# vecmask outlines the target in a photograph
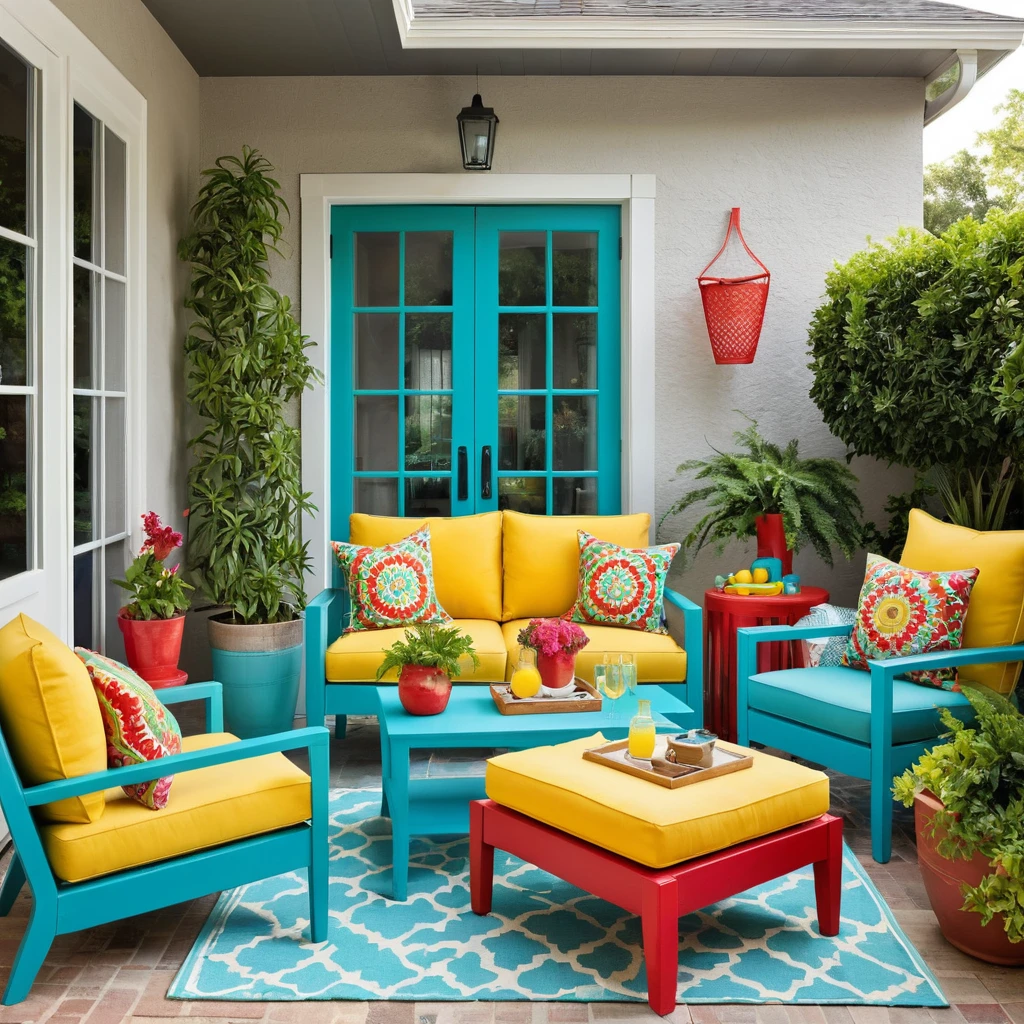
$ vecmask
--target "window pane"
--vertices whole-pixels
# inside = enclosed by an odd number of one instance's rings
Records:
[[[449,232],[407,232],[405,238],[405,289],[404,304],[408,306],[429,305],[452,305],[452,255],[453,233]]]
[[[596,397],[571,398],[561,397],[555,399],[552,436],[553,442],[553,469],[558,470],[597,470],[596,436]]]
[[[418,470],[449,471],[451,467],[451,434],[452,400],[450,396],[422,395],[406,397],[405,442],[405,466],[407,470]]]
[[[359,512],[376,515],[396,516],[398,512],[398,481],[394,478],[355,478],[354,483],[353,508],[355,512]]]
[[[398,389],[398,313],[367,313],[355,315],[355,380],[357,389],[380,390]]]
[[[104,617],[105,621],[103,644],[105,655],[119,661],[125,661],[125,653],[123,637],[117,624],[118,611],[129,598],[128,592],[115,585],[111,580],[123,577],[130,558],[127,541],[119,541],[104,547],[104,577],[106,587]]]
[[[104,264],[105,268],[119,274],[125,274],[126,226],[126,150],[124,142],[109,130],[104,130]]]
[[[355,234],[355,306],[397,306],[399,297],[399,237],[397,233],[372,233],[360,232]]]
[[[22,59],[0,43],[0,113],[3,122],[0,131],[0,225],[23,234],[30,234],[28,205],[30,198],[28,185],[31,164],[29,146],[31,115],[31,70]]]
[[[552,272],[553,304],[567,306],[593,306],[597,304],[597,234],[593,232],[554,232],[552,238]]]
[[[73,489],[74,515],[73,538],[75,545],[95,539],[99,525],[96,520],[94,499],[96,467],[94,457],[94,442],[97,432],[96,411],[99,400],[87,397],[74,397],[73,402]]]
[[[545,257],[546,233],[541,232],[501,232],[499,238],[499,305],[545,305]]]
[[[405,516],[410,517],[433,516],[451,516],[450,478],[408,478],[405,482]]]
[[[123,391],[125,386],[126,338],[126,287],[124,283],[110,278],[104,278],[105,299],[104,312],[105,340],[104,349],[105,375],[104,388],[108,391]]]
[[[8,578],[29,569],[28,526],[28,488],[27,473],[29,449],[28,429],[29,417],[29,397],[22,395],[0,395],[0,578]]]
[[[105,403],[104,429],[105,511],[105,520],[102,534],[110,538],[126,530],[126,447],[125,398],[106,398]]]
[[[499,388],[503,390],[536,390],[546,388],[546,314],[499,314]]]
[[[30,255],[27,247],[0,237],[0,383],[7,385],[24,385],[29,383],[28,354],[29,356],[27,313],[29,297],[28,292],[28,262]],[[0,181],[0,194],[4,190]]]
[[[499,441],[498,470],[544,470],[546,466],[546,438],[545,421],[546,399],[542,396],[500,396],[498,400],[499,406]]]
[[[447,389],[452,388],[452,314],[448,313],[406,314],[405,349],[405,386],[410,389],[422,390]]]
[[[98,262],[93,250],[95,236],[94,225],[94,165],[95,161],[94,130],[95,120],[79,105],[75,103],[73,125],[73,220],[74,256],[94,262]]]
[[[499,509],[535,514],[546,514],[546,477],[498,477],[498,503]]]
[[[553,479],[553,515],[597,515],[597,478],[557,477]]]
[[[97,645],[94,635],[94,579],[99,577],[99,572],[94,570],[95,563],[99,560],[100,551],[88,551],[76,555],[73,560],[73,592],[74,614],[73,634],[75,645],[94,650]]]
[[[553,314],[553,375],[555,388],[582,388],[591,389],[597,387],[596,360],[597,314]]]
[[[98,346],[99,305],[98,301],[99,275],[76,265],[72,270],[73,278],[73,339],[74,387],[88,389],[95,387],[93,369],[94,353]]]
[[[398,466],[398,397],[360,396],[355,398],[355,418],[356,438],[354,466],[356,470],[396,470]]]

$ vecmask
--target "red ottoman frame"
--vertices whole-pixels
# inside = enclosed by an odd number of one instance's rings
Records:
[[[678,918],[813,863],[819,932],[823,935],[836,935],[839,927],[842,863],[842,819],[826,813],[815,820],[665,869],[652,869],[607,851],[486,799],[470,802],[470,857],[472,910],[481,916],[490,913],[492,901],[494,848],[501,849],[641,917],[650,1006],[659,1016],[671,1013],[676,1004],[678,968]]]

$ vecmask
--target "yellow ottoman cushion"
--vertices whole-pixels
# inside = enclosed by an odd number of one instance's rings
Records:
[[[595,845],[652,868],[664,868],[811,820],[829,810],[829,783],[824,773],[753,750],[754,764],[749,769],[672,790],[583,759],[582,752],[606,742],[601,733],[559,745],[512,752],[489,759],[486,770],[486,793],[493,801]],[[729,750],[743,750],[730,744],[721,744]]]

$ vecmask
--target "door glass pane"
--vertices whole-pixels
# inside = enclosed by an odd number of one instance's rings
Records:
[[[353,511],[375,515],[398,516],[398,481],[394,478],[356,478],[354,482]]]
[[[399,301],[399,237],[397,232],[368,233],[360,232],[355,234],[355,305],[360,306],[397,306]]]
[[[405,483],[405,516],[410,517],[433,516],[451,516],[450,478],[428,478],[406,478]]]
[[[30,257],[28,247],[0,237],[0,385],[25,385],[29,383],[28,352],[28,328],[26,317],[28,306],[28,261]],[[4,191],[0,181],[0,195]]]
[[[100,556],[100,551],[85,551],[73,557],[73,593],[74,615],[73,633],[75,646],[95,649],[93,613],[94,605],[94,578],[99,575],[94,570],[94,565]]]
[[[453,233],[449,232],[407,232],[405,236],[405,289],[404,304],[408,306],[433,305],[452,305],[452,255]]]
[[[107,128],[104,132],[104,192],[105,248],[104,265],[107,269],[119,274],[125,274],[126,224],[126,150],[124,142]]]
[[[104,386],[106,391],[123,391],[125,386],[126,338],[126,287],[124,283],[111,278],[104,278],[105,296],[104,317],[105,327],[105,343],[104,347],[105,377]]]
[[[73,460],[74,544],[88,542],[98,535],[99,524],[94,513],[94,503],[95,469],[93,456],[96,427],[95,405],[98,405],[99,399],[75,396],[73,400]]]
[[[104,655],[123,662],[125,655],[123,636],[117,624],[117,613],[129,598],[128,592],[115,585],[111,580],[123,577],[130,558],[127,541],[118,541],[104,547],[104,578],[106,587],[104,617],[105,621],[104,638]]]
[[[378,390],[391,390],[399,387],[398,374],[398,313],[365,313],[355,315],[355,379],[357,389]]]
[[[405,347],[405,388],[419,390],[450,389],[452,385],[452,330],[453,318],[451,313],[406,314]]]
[[[597,302],[597,232],[554,232],[552,236],[552,301],[554,305],[571,306],[595,306]]]
[[[94,205],[94,119],[79,105],[75,104],[73,123],[73,231],[75,256],[93,262],[98,262],[98,253],[94,254],[93,209]]]
[[[498,482],[498,509],[534,514],[546,514],[546,477],[499,477]]]
[[[500,396],[498,400],[499,410],[499,439],[498,470],[526,470],[537,471],[546,469],[546,436],[545,423],[546,399],[542,396]]]
[[[356,428],[355,467],[356,471],[397,470],[398,453],[398,398],[393,396],[358,396],[355,400],[355,424]]]
[[[597,515],[597,479],[593,477],[554,477],[553,482],[553,502],[552,515]]]
[[[596,397],[555,397],[554,402],[552,439],[553,443],[553,470],[597,470],[596,433]]]
[[[546,301],[545,292],[545,257],[546,233],[542,231],[529,232],[499,232],[499,306],[544,305]]]
[[[98,380],[94,384],[93,361],[94,339],[98,331],[99,309],[98,295],[99,275],[82,267],[74,266],[72,271],[73,337],[74,387],[88,389],[98,386]]]
[[[499,314],[499,375],[498,388],[504,390],[527,390],[544,389],[546,385],[546,314]]]
[[[124,531],[126,527],[126,450],[125,398],[106,398],[105,403],[104,434],[105,510],[104,536],[113,536]]]
[[[451,434],[452,400],[451,396],[421,395],[406,397],[405,402],[405,469],[412,470],[450,471],[451,467]]]
[[[597,364],[596,355],[597,319],[596,314],[553,314],[553,387],[558,388],[583,388],[592,389],[597,387],[596,370]]]
[[[29,565],[28,554],[28,500],[27,477],[29,446],[28,428],[29,420],[29,397],[24,395],[0,395],[0,580],[28,570]]]
[[[0,135],[0,225],[23,234],[29,234],[29,216],[28,203],[30,195],[28,185],[31,162],[29,154],[30,96],[31,71],[23,60],[0,43],[0,109],[3,113],[3,123]]]

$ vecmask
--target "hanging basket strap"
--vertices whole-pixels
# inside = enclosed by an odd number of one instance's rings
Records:
[[[725,239],[720,249],[698,277],[698,282],[703,283],[735,284],[749,282],[764,277],[770,278],[770,273],[768,269],[752,251],[745,241],[740,226],[740,207],[734,207],[731,211],[730,219]],[[706,277],[708,271],[718,260],[726,250],[732,230],[735,230],[740,242],[748,256],[761,268],[762,273],[739,278]]]

